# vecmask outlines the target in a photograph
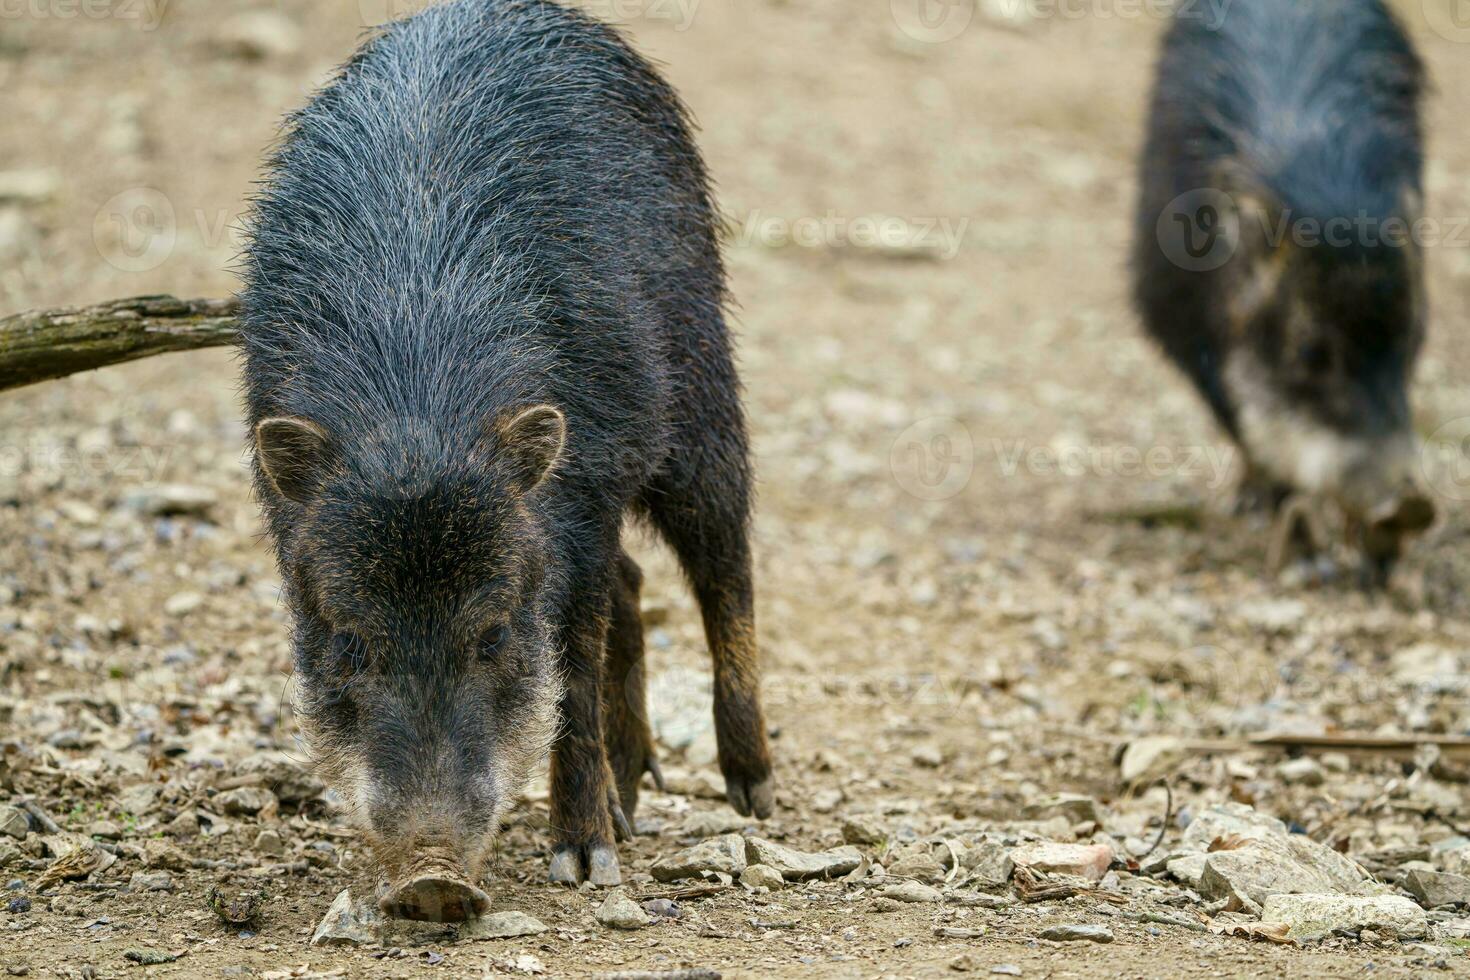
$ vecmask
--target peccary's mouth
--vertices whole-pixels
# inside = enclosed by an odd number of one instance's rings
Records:
[[[490,909],[490,897],[471,882],[471,876],[461,861],[442,849],[435,848],[426,851],[397,877],[379,900],[379,908],[385,915],[395,918],[432,922],[459,922],[482,916]]]

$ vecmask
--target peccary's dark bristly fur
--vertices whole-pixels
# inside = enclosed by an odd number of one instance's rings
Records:
[[[601,734],[602,663],[616,596],[619,651],[642,649],[636,610],[630,618],[619,532],[626,513],[645,515],[674,548],[701,602],[715,660],[721,758],[736,806],[763,816],[770,811],[769,760],[757,694],[748,537],[750,476],[744,418],[724,315],[725,281],[708,181],[684,108],[668,85],[611,28],[547,0],[455,0],[384,28],[289,122],[259,195],[244,265],[243,334],[246,403],[256,442],[257,479],[293,613],[302,706],[320,758],[359,797],[389,863],[413,852],[417,840],[474,857],[545,743],[553,740],[552,813],[558,848],[552,875],[608,879],[617,795]],[[646,765],[636,720],[619,722],[620,774]]]
[[[1232,281],[1231,271],[1192,271],[1178,267],[1160,247],[1156,224],[1174,199],[1206,187],[1236,194],[1229,175],[1247,175],[1252,189],[1269,197],[1274,213],[1285,212],[1291,221],[1365,217],[1379,228],[1389,218],[1417,218],[1405,205],[1420,195],[1423,160],[1420,102],[1425,84],[1423,66],[1408,39],[1382,0],[1234,0],[1217,26],[1191,16],[1177,16],[1165,40],[1157,69],[1147,142],[1142,159],[1134,268],[1136,300],[1155,339],[1196,383],[1224,426],[1236,434],[1238,413],[1221,378],[1229,328],[1217,291]],[[1354,264],[1402,265],[1406,250],[1366,244],[1356,235],[1349,243],[1319,249],[1320,263],[1341,268]],[[1417,324],[1403,323],[1387,354],[1400,360],[1418,346]]]

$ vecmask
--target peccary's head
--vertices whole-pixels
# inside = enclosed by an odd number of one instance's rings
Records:
[[[1407,387],[1424,334],[1421,257],[1408,232],[1418,208],[1407,200],[1390,218],[1349,217],[1314,221],[1295,214],[1259,188],[1236,189],[1239,248],[1224,270],[1231,333],[1224,358],[1224,382],[1236,415],[1238,433],[1253,461],[1278,480],[1299,491],[1335,499],[1372,540],[1393,541],[1394,558],[1398,541],[1429,526],[1435,509],[1418,481],[1418,445],[1412,424]]]
[[[428,855],[475,880],[501,817],[550,743],[560,688],[548,615],[547,543],[535,506],[563,451],[566,425],[559,410],[546,405],[507,410],[480,431],[460,436],[414,420],[387,423],[367,435],[329,432],[308,418],[269,418],[255,427],[256,456],[266,492],[279,495],[290,525],[281,548],[295,621],[295,657],[298,698],[314,754],[365,816],[376,854],[394,879],[409,873]]]

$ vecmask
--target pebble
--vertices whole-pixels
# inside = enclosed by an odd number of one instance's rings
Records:
[[[253,815],[276,810],[279,802],[270,790],[260,787],[241,787],[216,794],[211,801],[214,808],[219,812],[232,816]]]
[[[310,943],[313,947],[370,945],[377,941],[374,928],[377,922],[377,913],[363,903],[354,903],[350,889],[344,889],[338,894],[314,931]]]
[[[883,888],[879,894],[880,898],[909,904],[938,903],[942,901],[943,896],[937,889],[916,881],[903,881]]]
[[[292,21],[279,12],[268,10],[255,10],[243,12],[227,18],[220,26],[216,45],[226,54],[248,60],[259,60],[275,57],[287,57],[298,52],[301,46],[301,31]]]
[[[218,495],[210,488],[176,484],[146,488],[130,494],[124,500],[125,507],[151,517],[182,517],[207,518],[217,502]]]
[[[197,610],[204,602],[204,596],[197,592],[188,591],[174,594],[165,601],[163,609],[166,614],[175,617],[184,617]]]
[[[282,857],[285,853],[285,844],[280,834],[276,830],[264,829],[254,838],[254,847],[259,853],[271,857]]]
[[[1428,921],[1425,911],[1407,897],[1389,895],[1365,897],[1330,894],[1273,895],[1265,900],[1262,916],[1263,923],[1288,926],[1288,938],[1300,941],[1310,941],[1327,937],[1337,931],[1358,931],[1366,929],[1395,935],[1401,939],[1419,939],[1428,933]]]
[[[1040,939],[1057,942],[1087,941],[1102,944],[1112,943],[1115,937],[1108,927],[1097,925],[1062,925],[1048,928],[1041,932]]]
[[[1048,820],[1059,816],[1065,818],[1071,824],[1089,822],[1101,824],[1102,819],[1097,802],[1093,798],[1075,794],[1060,794],[1040,799],[1024,808],[1023,815],[1027,820]]]
[[[1401,886],[1412,895],[1426,908],[1436,908],[1441,906],[1470,904],[1470,876],[1417,869],[1406,874]]]
[[[1314,758],[1301,758],[1288,761],[1280,765],[1277,771],[1284,782],[1290,785],[1300,785],[1310,787],[1320,787],[1325,781],[1325,772],[1323,768]]]
[[[596,921],[605,927],[622,930],[637,930],[647,927],[652,921],[647,912],[621,889],[615,889],[607,897],[595,912]]]
[[[1114,858],[1113,849],[1106,844],[1086,845],[1044,841],[1023,845],[1013,850],[1010,855],[1015,864],[1049,873],[1071,875],[1098,882],[1106,873]]]
[[[526,937],[546,933],[550,928],[540,920],[524,912],[513,910],[508,910],[490,914],[467,922],[461,928],[460,937],[467,940],[493,940]]]
[[[864,816],[848,817],[843,823],[842,832],[845,843],[852,845],[880,846],[888,840],[888,834],[882,825],[872,818]]]
[[[739,875],[747,867],[746,840],[737,834],[726,834],[661,858],[649,869],[656,881],[667,882],[698,876],[707,871],[735,875]]]
[[[23,840],[29,832],[29,820],[26,813],[18,807],[10,806],[0,806],[0,834],[4,834],[14,838]]]
[[[787,880],[800,880],[839,876],[851,872],[861,864],[863,856],[855,847],[847,846],[830,851],[811,853],[798,851],[758,837],[751,837],[746,840],[746,863],[767,865],[775,869]]]
[[[1014,964],[999,964],[991,968],[990,973],[994,975],[1015,976],[1022,976],[1023,972],[1021,968]]]
[[[0,171],[0,202],[27,204],[35,204],[42,203],[52,198],[62,186],[61,176],[53,170],[15,170],[11,171]]]
[[[131,876],[129,882],[129,888],[136,892],[171,892],[174,888],[173,876],[167,871],[136,871]]]
[[[747,865],[739,877],[742,884],[754,889],[764,888],[772,891],[781,889],[786,882],[781,872],[774,868],[763,864]]]

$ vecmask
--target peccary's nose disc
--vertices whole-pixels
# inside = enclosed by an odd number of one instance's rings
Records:
[[[462,880],[433,875],[425,875],[410,880],[393,888],[380,899],[379,906],[384,915],[396,918],[432,922],[458,922],[484,915],[490,908],[490,899],[484,892]]]

